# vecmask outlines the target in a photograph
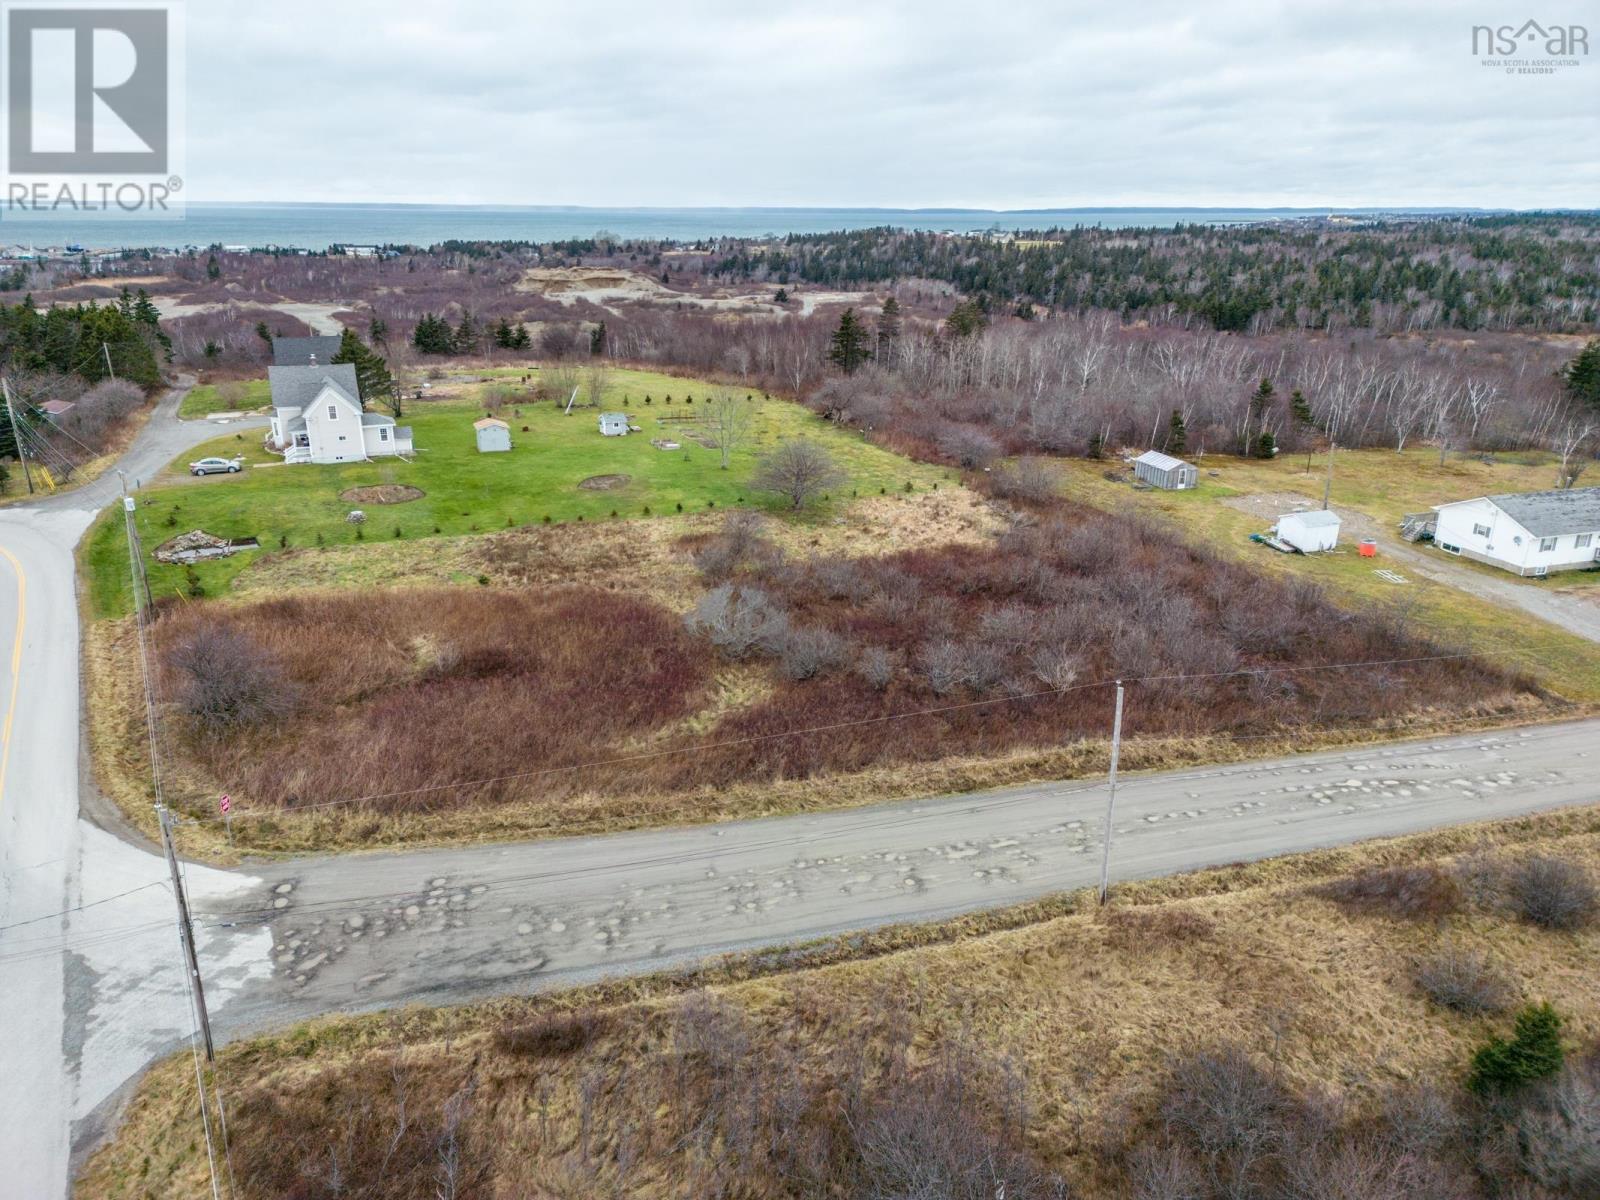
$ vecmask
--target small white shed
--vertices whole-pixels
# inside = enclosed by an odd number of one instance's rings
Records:
[[[1183,490],[1197,487],[1198,471],[1194,465],[1172,456],[1151,449],[1134,460],[1135,475],[1139,479],[1155,487],[1167,490]]]
[[[474,423],[477,449],[480,453],[489,452],[506,452],[511,450],[510,426],[504,421],[491,417],[486,417]]]
[[[602,435],[609,436],[619,436],[626,435],[629,431],[629,424],[627,414],[616,412],[599,414],[599,428]]]
[[[1288,514],[1280,518],[1275,529],[1278,539],[1305,554],[1335,549],[1341,521],[1336,514],[1325,509]]]

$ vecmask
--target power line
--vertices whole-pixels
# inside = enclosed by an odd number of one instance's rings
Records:
[[[530,885],[548,884],[581,875],[590,876],[598,870],[624,872],[690,862],[703,857],[705,851],[697,849],[625,859],[601,868],[557,868],[505,876],[485,885],[490,892]],[[19,961],[89,947],[169,926],[168,919],[74,935],[48,935],[35,940],[54,944],[33,946],[13,954],[0,953],[0,963]],[[293,911],[297,916],[338,911],[360,903],[402,899],[417,895],[417,888],[405,891],[361,894],[330,901],[297,904]],[[219,911],[208,915],[203,927],[213,929],[228,928],[255,920],[265,921],[283,915],[269,906]],[[853,828],[865,832],[880,832],[914,825],[934,818],[937,814],[928,812],[891,814],[873,821],[857,821]],[[1367,722],[1286,729],[1264,734],[1214,734],[1210,736],[1238,742],[1287,737],[1312,727],[1324,731],[1371,730]],[[1031,796],[995,796],[971,801],[968,808],[976,812],[991,812],[1029,802]],[[812,834],[799,833],[745,844],[747,849],[757,850],[804,845]],[[1054,794],[1063,798],[1088,794],[1103,785],[1098,780],[1060,789]],[[1217,765],[1245,770],[1255,769],[1249,761]],[[1583,710],[1588,706],[1560,701],[1557,706],[1569,710]],[[1432,730],[1436,736],[1456,736],[1450,731]],[[1121,786],[1138,787],[1142,781],[1137,779]],[[1194,769],[1205,769],[1205,764],[1194,764]]]
[[[580,763],[543,767],[478,779],[439,783],[308,804],[269,808],[253,808],[231,814],[235,820],[257,817],[277,818],[286,815],[451,790],[476,788],[555,774],[603,768],[675,755],[697,753],[788,738],[800,737],[989,706],[1062,695],[1077,691],[1114,686],[1118,681],[1114,678],[1055,688],[979,699],[953,704],[775,732],[646,751]],[[1312,664],[1297,666],[1258,666],[1223,672],[1161,674],[1124,678],[1125,684],[1201,680],[1279,673],[1353,669],[1469,659],[1478,656],[1465,652],[1330,664]],[[190,817],[192,823],[217,824],[221,817]]]
[[[55,912],[0,926],[0,933],[44,922],[104,905],[151,888],[163,886],[163,881],[157,880],[137,886],[116,894]]]

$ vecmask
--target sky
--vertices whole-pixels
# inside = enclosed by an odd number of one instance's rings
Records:
[[[453,0],[448,4],[362,0],[192,0],[187,9],[187,193],[190,201],[265,200],[624,206],[851,206],[1016,208],[1143,205],[1597,207],[1600,198],[1600,56],[1542,75],[1511,74],[1472,51],[1472,25],[1590,23],[1600,44],[1600,8],[1559,0],[1297,3],[1142,0],[1139,4],[945,0],[615,0],[602,4]]]

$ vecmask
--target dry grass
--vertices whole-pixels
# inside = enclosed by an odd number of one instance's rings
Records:
[[[1398,613],[1340,614],[1313,590],[1269,581],[1141,527],[1070,506],[1036,513],[1019,525],[964,488],[865,500],[827,524],[768,524],[777,551],[755,580],[785,603],[797,627],[834,630],[856,654],[875,647],[894,668],[886,688],[847,666],[805,679],[785,678],[783,662],[714,663],[706,646],[673,713],[650,722],[571,729],[575,742],[560,754],[534,753],[522,725],[502,726],[457,709],[423,722],[406,712],[423,642],[461,640],[430,627],[431,614],[459,606],[501,612],[517,595],[515,627],[559,585],[585,587],[600,603],[654,606],[650,638],[684,650],[676,618],[704,593],[692,555],[723,528],[721,516],[529,529],[479,537],[271,554],[239,576],[229,601],[196,606],[169,620],[256,626],[282,603],[259,599],[294,589],[342,628],[336,641],[306,642],[279,620],[275,637],[303,680],[330,681],[326,662],[390,661],[379,677],[325,698],[280,733],[231,744],[226,781],[206,765],[214,754],[167,737],[169,796],[193,815],[212,817],[216,794],[229,790],[241,815],[230,851],[219,826],[186,831],[188,852],[226,859],[236,852],[294,852],[583,833],[790,812],[1097,773],[1105,768],[1105,696],[1093,689],[1018,703],[1005,696],[1042,687],[1035,646],[1007,625],[1067,628],[1075,678],[1360,660],[1433,652]],[[1386,670],[1356,689],[1322,676],[1266,675],[1137,688],[1130,698],[1124,768],[1157,769],[1464,729],[1537,716],[1542,699],[1525,681],[1474,662]],[[116,624],[101,623],[88,636],[96,772],[102,787],[145,828],[149,780],[133,749],[142,736],[131,675],[135,663]],[[926,672],[926,652],[943,643],[992,675],[936,686]],[[397,586],[455,583],[406,611],[404,637],[385,624]],[[463,729],[473,736],[446,738],[437,761],[426,763],[403,729]],[[455,784],[451,790],[376,804],[341,802],[420,785]],[[473,780],[551,768],[562,774],[490,789],[461,786]],[[883,721],[884,717],[978,699],[987,703],[938,717]],[[877,722],[823,738],[789,733],[854,717]],[[284,771],[291,758],[343,763],[336,777]],[[503,710],[549,724],[528,696]],[[658,756],[604,768],[578,766],[642,752]],[[395,734],[372,740],[363,724],[375,721]],[[526,627],[492,636],[522,646]],[[308,583],[336,585],[326,592],[299,593]],[[688,755],[706,742],[737,743]]]
[[[234,1096],[234,1136],[242,1196],[329,1195],[304,1182],[358,1131],[368,1143],[391,1131],[398,1078],[412,1122],[437,1137],[450,1097],[471,1096],[457,1133],[465,1162],[482,1173],[474,1196],[800,1195],[775,1170],[716,1177],[698,1140],[677,1136],[748,1079],[794,1078],[850,1104],[857,1063],[873,1086],[899,1072],[923,1079],[960,1047],[979,1047],[987,1062],[1007,1065],[1028,1104],[1009,1116],[995,1105],[1006,1093],[974,1088],[974,1119],[984,1128],[1024,1121],[1028,1152],[1090,1195],[1123,1195],[1128,1150],[1151,1131],[1158,1086],[1174,1056],[1203,1047],[1237,1046],[1295,1090],[1321,1089],[1361,1112],[1411,1086],[1448,1090],[1494,1022],[1441,1010],[1413,982],[1414,965],[1440,938],[1436,927],[1372,912],[1352,913],[1314,893],[1336,877],[1375,868],[1446,866],[1448,856],[1548,854],[1600,866],[1600,814],[1590,808],[1118,887],[1111,910],[1097,910],[1086,893],[944,923],[834,939],[807,948],[726,959],[693,971],[462,1008],[323,1020],[226,1048],[220,1064]],[[94,1200],[205,1195],[204,1158],[193,1133],[193,1077],[186,1059],[158,1065],[141,1084],[118,1138],[89,1161],[77,1194]],[[1451,943],[1487,952],[1524,994],[1548,999],[1565,1015],[1572,1044],[1592,1043],[1600,1029],[1592,972],[1600,934],[1544,932],[1498,909],[1473,907],[1447,919]],[[684,1029],[720,1028],[738,1067],[719,1090],[684,1042]],[[815,1128],[815,1114],[794,1113],[788,1132]]]

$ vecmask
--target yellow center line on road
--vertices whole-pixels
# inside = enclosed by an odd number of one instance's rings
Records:
[[[17,585],[17,610],[15,622],[15,635],[10,667],[12,679],[9,700],[3,723],[0,727],[0,799],[3,799],[12,738],[12,729],[17,703],[26,609],[26,578],[21,564],[11,552],[0,545],[0,555],[9,561],[16,575]]]

